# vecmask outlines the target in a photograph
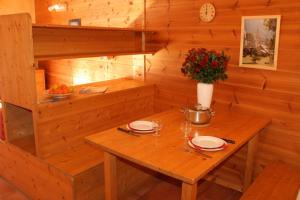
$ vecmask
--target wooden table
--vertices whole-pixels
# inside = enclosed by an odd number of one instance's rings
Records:
[[[195,200],[197,195],[197,182],[209,172],[240,148],[240,147],[248,142],[248,148],[244,182],[244,189],[250,185],[252,177],[253,165],[257,140],[256,136],[271,120],[252,114],[243,114],[225,109],[216,110],[216,115],[212,121],[210,126],[197,129],[201,135],[210,135],[232,139],[237,142],[234,144],[229,144],[227,148],[221,151],[215,152],[204,152],[213,158],[206,158],[194,151],[186,151],[186,143],[180,128],[180,124],[184,119],[183,114],[177,108],[150,116],[146,119],[153,120],[161,120],[164,126],[159,137],[152,136],[151,134],[138,137],[132,136],[116,130],[115,128],[87,137],[89,142],[100,147],[104,150],[105,191],[106,200],[113,200],[117,199],[117,188],[116,163],[117,157],[119,157],[182,181],[182,191],[181,200]]]

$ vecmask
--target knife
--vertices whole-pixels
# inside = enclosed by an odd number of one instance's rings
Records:
[[[197,153],[207,158],[211,158],[213,157],[204,153],[202,153],[200,149],[194,149],[196,153]]]
[[[226,141],[226,142],[231,144],[235,144],[235,141],[230,139],[224,138],[220,138],[225,141]]]
[[[139,137],[139,135],[134,133],[133,131],[123,128],[119,127],[118,126],[117,130],[121,131],[133,136]]]

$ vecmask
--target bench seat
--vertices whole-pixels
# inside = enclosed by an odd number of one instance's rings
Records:
[[[274,200],[296,200],[297,195],[300,188],[300,170],[279,162],[275,162],[277,163],[273,163],[265,168],[250,187],[248,189],[241,198],[241,200],[269,200],[267,199]]]
[[[99,165],[102,165],[104,161],[103,152],[99,149],[97,149],[88,144],[84,143],[82,143],[75,148],[53,155],[45,159],[48,163],[65,172],[71,176],[75,176],[79,174],[88,170],[89,169]]]
[[[97,149],[85,143],[82,143],[75,148],[56,154],[44,159],[48,163],[64,173],[69,177],[73,185],[72,187],[73,189],[74,199],[79,200],[95,200],[104,199],[104,188],[103,161],[104,163],[103,152],[99,149]]]

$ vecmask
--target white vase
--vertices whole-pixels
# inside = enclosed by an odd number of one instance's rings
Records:
[[[202,83],[198,83],[197,86],[197,103],[202,105],[202,106],[206,108],[210,108],[211,103],[213,94],[213,84]]]

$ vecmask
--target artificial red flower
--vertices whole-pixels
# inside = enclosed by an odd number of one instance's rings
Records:
[[[229,59],[229,57],[225,56],[223,52],[221,53],[217,52],[213,50],[209,51],[203,48],[198,48],[196,49],[194,48],[189,50],[181,69],[181,72],[185,75],[189,76],[191,79],[196,80],[199,82],[208,83],[213,83],[217,81],[218,80],[223,80],[227,79],[227,76],[226,71]]]
[[[218,62],[216,61],[212,61],[211,64],[212,68],[216,68],[218,66]]]

